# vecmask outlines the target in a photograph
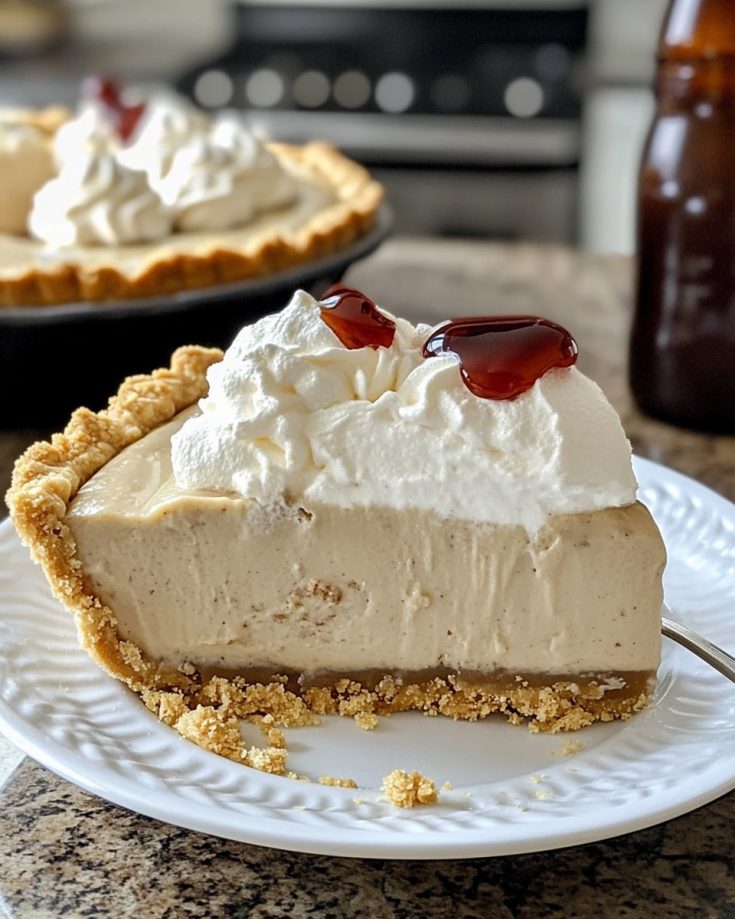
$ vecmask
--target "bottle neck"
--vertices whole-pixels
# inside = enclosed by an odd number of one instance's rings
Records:
[[[676,61],[660,61],[656,81],[656,93],[659,105],[663,107],[684,108],[704,102],[715,108],[730,109],[735,108],[735,57],[727,56],[704,60]]]
[[[706,61],[735,55],[735,19],[732,0],[670,0],[668,11],[663,21],[659,49],[660,59],[672,61]]]

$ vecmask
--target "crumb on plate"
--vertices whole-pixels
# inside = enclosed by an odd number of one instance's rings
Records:
[[[319,784],[324,786],[346,788],[351,788],[355,789],[360,787],[358,784],[353,778],[347,777],[346,778],[330,776],[321,776],[318,780]]]
[[[582,751],[585,747],[584,743],[577,740],[567,740],[562,749],[560,750],[555,750],[551,751],[551,756],[564,757],[568,757],[576,754]]]
[[[360,712],[354,715],[354,721],[362,730],[369,731],[374,730],[378,723],[378,717],[374,713],[365,711],[367,712]]]
[[[429,778],[416,771],[410,772],[398,769],[392,772],[383,779],[382,787],[388,801],[396,807],[405,808],[436,803],[438,799],[438,793],[435,783]]]

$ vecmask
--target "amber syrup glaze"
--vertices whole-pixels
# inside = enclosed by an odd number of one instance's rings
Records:
[[[430,334],[423,347],[424,357],[452,354],[459,359],[461,377],[470,391],[481,398],[497,400],[512,399],[527,391],[544,374],[553,368],[569,367],[576,362],[578,351],[576,343],[569,332],[549,320],[532,316],[507,316],[503,317],[469,317],[450,320],[436,327]]]
[[[83,86],[83,95],[100,103],[104,108],[107,115],[111,120],[120,139],[125,142],[131,137],[145,109],[145,105],[141,103],[133,105],[128,105],[123,101],[120,88],[116,81],[109,78],[95,76],[87,79]]]
[[[322,319],[347,349],[388,347],[392,345],[395,333],[395,323],[377,309],[375,303],[359,291],[340,285],[333,285],[324,293],[319,302]]]

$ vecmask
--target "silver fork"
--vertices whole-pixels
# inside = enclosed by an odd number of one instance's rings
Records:
[[[730,680],[735,683],[735,657],[725,651],[687,627],[665,616],[662,616],[662,634],[677,642],[698,656]],[[665,612],[671,612],[665,604],[664,608]]]

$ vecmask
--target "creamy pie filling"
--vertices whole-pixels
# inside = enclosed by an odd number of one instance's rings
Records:
[[[538,687],[561,681],[585,681],[617,696],[640,696],[659,663],[663,546],[649,512],[639,503],[585,513],[552,515],[535,535],[521,527],[443,518],[427,510],[372,507],[344,508],[297,499],[268,507],[240,496],[185,490],[176,485],[171,472],[170,439],[192,409],[123,451],[82,487],[66,515],[89,586],[116,614],[120,635],[165,665],[193,666],[206,674],[243,675],[253,679],[279,672],[304,685],[323,685],[344,676],[374,684],[386,673],[416,682],[453,674],[502,689],[522,681]]]
[[[18,275],[19,266],[35,265],[48,267],[70,263],[81,263],[90,270],[113,264],[121,271],[132,276],[142,270],[144,266],[166,257],[168,253],[197,255],[210,252],[219,248],[244,250],[271,235],[294,235],[318,213],[338,201],[335,191],[324,183],[305,174],[299,176],[298,194],[291,204],[256,216],[245,226],[229,230],[201,232],[177,233],[160,244],[136,244],[121,246],[73,246],[58,248],[25,237],[0,234],[0,278]]]

